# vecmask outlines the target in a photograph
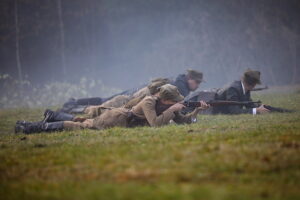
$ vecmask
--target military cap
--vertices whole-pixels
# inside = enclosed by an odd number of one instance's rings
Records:
[[[154,78],[156,79],[152,79],[151,82],[152,83],[157,82],[161,82],[170,83],[170,79],[166,78]]]
[[[149,90],[151,95],[153,95],[159,92],[160,87],[168,83],[170,83],[170,80],[166,78],[158,78],[153,80],[152,81],[148,86],[147,86]]]
[[[159,93],[159,97],[164,100],[168,100],[176,102],[179,102],[183,100],[184,98],[179,92],[177,87],[170,84],[166,84],[162,86],[161,85]]]
[[[187,75],[189,78],[194,80],[198,82],[203,82],[203,73],[201,72],[196,70],[188,69],[187,71]]]
[[[248,69],[244,72],[243,79],[247,84],[252,85],[257,84],[261,84],[260,75],[260,71],[250,70],[252,69]]]

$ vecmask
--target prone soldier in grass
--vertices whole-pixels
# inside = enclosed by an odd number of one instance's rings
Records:
[[[261,84],[260,75],[262,74],[258,71],[248,69],[244,73],[241,79],[236,81],[223,88],[213,91],[204,92],[202,91],[198,92],[191,96],[186,98],[186,101],[197,101],[202,100],[207,101],[212,100],[242,102],[252,102],[251,96],[251,92],[257,84]],[[230,105],[230,104],[211,107],[207,114],[248,114],[246,113],[253,114],[261,114],[271,112],[264,104],[250,104],[252,103],[244,105]]]
[[[75,113],[80,114],[89,112],[89,111],[92,106],[96,106],[117,107],[121,107],[129,101],[134,98],[151,95],[149,88],[149,84],[148,87],[144,85],[144,86],[128,90],[112,96],[108,98],[103,98],[97,97],[76,99],[72,98],[62,106],[64,107],[60,110],[66,113]],[[196,90],[199,86],[203,79],[203,73],[196,70],[188,69],[186,74],[182,74],[178,75],[176,79],[174,80],[166,78],[161,78],[155,79],[151,81],[150,85],[154,83],[160,82],[165,84],[169,83],[177,87],[181,95],[185,97],[191,92]]]
[[[182,103],[184,97],[179,92],[176,86],[164,84],[156,95],[147,96],[135,106],[131,109],[125,108],[110,108],[105,112],[97,117],[92,119],[86,119],[83,121],[75,121],[71,118],[67,121],[55,121],[61,119],[51,119],[51,121],[47,119],[40,122],[35,122],[17,121],[15,128],[16,133],[24,133],[26,134],[42,132],[49,132],[67,130],[72,130],[88,128],[91,129],[102,129],[114,127],[124,127],[149,126],[154,127],[166,125],[172,120],[176,123],[191,123],[195,121],[198,113],[202,110],[210,107],[204,102],[200,102],[201,106],[194,109],[194,111],[188,114],[184,115],[180,112],[185,106]]]

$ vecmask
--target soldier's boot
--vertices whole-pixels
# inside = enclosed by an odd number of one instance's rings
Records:
[[[32,122],[28,122],[23,120],[20,120],[16,122],[16,125],[20,125],[24,126],[29,123],[33,123]]]
[[[71,114],[66,113],[57,111],[56,112],[48,109],[44,111],[44,117],[43,122],[49,122],[66,121],[73,121],[73,120],[75,116]]]
[[[16,134],[23,133],[23,131],[25,128],[25,126],[30,124],[32,122],[28,122],[23,120],[21,121],[17,121],[15,127],[14,131],[15,133]]]
[[[65,123],[61,121],[62,122],[53,122],[49,123],[41,122],[30,122],[16,123],[15,129],[15,133],[20,133],[29,134],[34,133],[47,132],[62,131],[64,128],[63,124]]]
[[[33,131],[38,132],[39,128],[37,128],[41,126],[40,125],[44,122],[33,122],[21,121],[17,121],[15,127],[15,132],[16,134],[20,133],[24,133],[28,132],[29,128],[33,129],[30,131]]]

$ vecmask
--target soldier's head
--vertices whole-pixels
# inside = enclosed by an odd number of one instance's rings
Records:
[[[203,73],[196,70],[188,69],[187,72],[186,76],[187,78],[188,88],[189,86],[190,91],[195,91],[199,86],[202,81],[203,83]]]
[[[180,94],[177,87],[170,84],[166,84],[160,87],[159,96],[161,103],[170,105],[171,104],[175,104],[179,102],[183,101],[184,97]]]
[[[151,95],[154,95],[158,93],[160,89],[160,87],[166,84],[170,83],[170,80],[166,78],[155,78],[157,79],[153,79],[149,85],[147,86],[149,90]]]
[[[245,88],[245,90],[249,91],[253,89],[257,84],[261,84],[260,75],[261,74],[260,71],[257,71],[249,69],[245,71],[242,78],[243,84]]]

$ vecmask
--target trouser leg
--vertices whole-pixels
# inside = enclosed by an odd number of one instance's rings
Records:
[[[83,122],[80,122],[66,121],[63,122],[63,126],[65,130],[72,130],[87,129],[85,128],[92,129],[93,127],[93,119],[88,119]]]
[[[62,112],[56,111],[52,111],[48,109],[44,112],[44,118],[43,122],[48,122],[65,121],[74,121],[72,120],[76,117],[74,115]]]
[[[77,99],[76,102],[78,105],[99,105],[103,103],[103,99],[99,97],[93,97],[91,98],[85,98]]]

